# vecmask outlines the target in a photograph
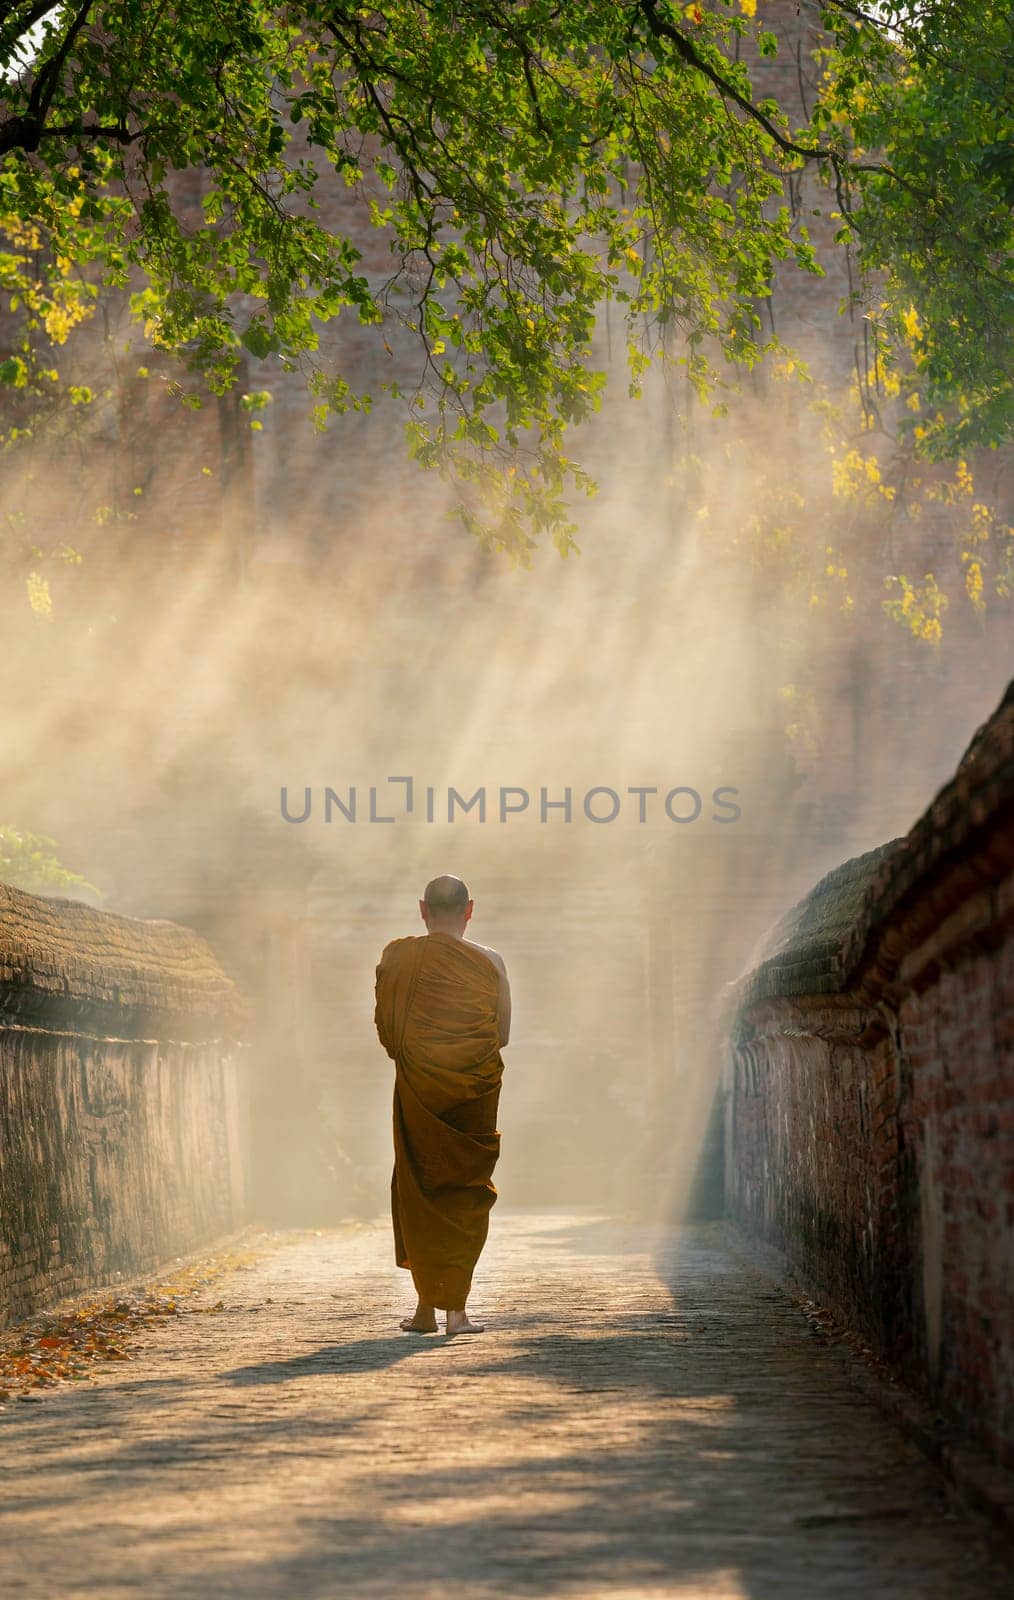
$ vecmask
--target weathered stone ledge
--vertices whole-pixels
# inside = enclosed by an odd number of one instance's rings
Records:
[[[237,988],[224,973],[206,941],[187,928],[167,921],[146,921],[99,910],[71,899],[39,897],[0,883],[0,1024],[13,1023],[97,1037],[169,1039],[198,1041],[241,1034],[246,1006]]]

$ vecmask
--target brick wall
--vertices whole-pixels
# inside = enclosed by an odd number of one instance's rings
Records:
[[[782,1251],[791,1269],[855,1326],[950,1418],[989,1446],[999,1461],[1014,1462],[1014,684],[997,712],[979,732],[954,776],[907,836],[846,864],[823,880],[774,930],[765,960],[735,987],[727,1088],[728,1201],[743,1227]]]
[[[124,1273],[148,1270],[237,1226],[243,1211],[244,1095],[240,1060],[241,1002],[205,943],[183,927],[104,914],[73,901],[42,899],[0,884],[0,1327],[43,1304]]]

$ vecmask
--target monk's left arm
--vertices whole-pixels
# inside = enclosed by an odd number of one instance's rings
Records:
[[[511,1020],[511,995],[509,982],[505,966],[501,958],[497,958],[497,963],[499,979],[498,1002],[498,1022],[499,1044],[501,1048],[509,1043]]]

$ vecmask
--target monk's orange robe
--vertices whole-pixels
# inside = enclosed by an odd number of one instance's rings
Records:
[[[395,1062],[394,1121],[395,1164],[391,1190],[396,1262],[411,1272],[420,1299],[442,1309],[465,1307],[475,1266],[487,1236],[490,1210],[497,1196],[491,1177],[501,1148],[496,1123],[503,1064],[499,1048],[498,1004],[499,973],[489,958],[469,942],[440,932],[395,940],[386,946],[376,971],[376,1026],[381,1043]]]

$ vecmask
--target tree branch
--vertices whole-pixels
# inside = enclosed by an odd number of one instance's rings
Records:
[[[9,119],[0,126],[0,156],[17,147],[33,154],[37,150],[44,130],[45,120],[56,92],[60,76],[75,41],[85,23],[93,0],[86,0],[75,16],[56,54],[43,64],[35,76],[25,113]]]
[[[655,39],[664,39],[673,46],[684,61],[702,73],[723,95],[731,99],[753,120],[759,124],[782,150],[809,160],[837,162],[841,160],[840,153],[827,145],[803,146],[786,136],[771,119],[730,83],[701,55],[689,39],[657,14],[657,0],[638,0],[638,7]]]
[[[657,15],[657,0],[638,0],[638,8],[644,16],[653,35],[672,44],[682,59],[702,73],[721,93],[731,99],[772,138],[781,149],[810,161],[827,161],[835,174],[836,186],[840,189],[843,177],[850,172],[863,172],[886,176],[922,200],[933,202],[936,198],[934,194],[917,186],[884,163],[851,163],[843,151],[827,145],[804,146],[789,138],[746,96],[742,94],[717,71],[679,30]],[[847,5],[839,9],[852,10]],[[842,215],[851,215],[847,209]]]
[[[42,129],[39,136],[40,140],[51,137],[78,138],[108,138],[121,144],[128,145],[151,133],[152,128],[138,129],[130,133],[124,124],[111,125],[70,123],[62,125],[49,126]]]
[[[36,24],[44,18],[47,13],[56,9],[60,0],[35,0],[34,4],[30,5],[25,15],[17,16],[18,7],[14,6],[8,11],[6,25],[0,31],[0,54],[6,62],[8,52],[13,52]]]

